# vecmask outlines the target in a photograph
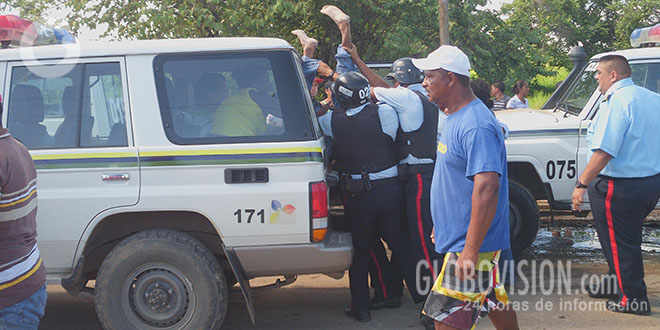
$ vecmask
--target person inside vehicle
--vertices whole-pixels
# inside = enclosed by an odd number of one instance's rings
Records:
[[[226,80],[220,73],[205,73],[198,79],[194,85],[194,107],[189,111],[181,111],[177,116],[182,118],[180,122],[175,123],[175,127],[185,136],[198,136],[205,137],[212,136],[213,124],[213,115],[226,98],[228,93],[227,91]]]
[[[266,120],[262,110],[259,106],[252,98],[250,93],[257,90],[257,81],[261,76],[254,70],[260,70],[245,67],[232,72],[231,76],[238,86],[238,90],[228,96],[217,109],[214,115],[212,133],[221,136],[257,136],[266,134]]]

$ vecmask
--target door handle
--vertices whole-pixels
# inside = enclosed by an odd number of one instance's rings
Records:
[[[124,173],[122,174],[103,174],[102,177],[102,181],[107,182],[128,181],[130,178],[129,174]]]
[[[225,183],[230,184],[253,183],[265,183],[269,182],[269,175],[268,168],[229,168],[225,170]]]

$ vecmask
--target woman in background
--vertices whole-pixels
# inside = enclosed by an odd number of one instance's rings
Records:
[[[516,94],[507,102],[506,109],[524,108],[529,108],[527,97],[529,93],[529,86],[527,82],[523,80],[517,80],[513,87],[513,92]]]

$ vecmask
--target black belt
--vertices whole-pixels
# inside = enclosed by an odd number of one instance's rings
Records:
[[[359,193],[371,191],[374,187],[379,185],[391,183],[398,182],[398,177],[393,177],[378,179],[371,180],[367,174],[363,174],[361,178],[357,179],[353,179],[349,173],[345,173],[340,176],[340,185],[342,189],[348,192],[356,194]]]
[[[426,173],[432,173],[434,169],[435,165],[434,163],[426,164],[409,164],[398,164],[398,173],[400,177],[405,176],[411,176],[415,175],[419,173],[421,174]]]

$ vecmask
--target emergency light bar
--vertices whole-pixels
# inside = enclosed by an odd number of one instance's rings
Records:
[[[41,24],[32,22],[14,15],[0,15],[0,42],[4,48],[10,45],[19,46],[30,46],[54,44],[75,43],[77,39],[69,32],[62,29],[49,27]]]
[[[635,29],[632,33],[630,37],[631,46],[636,48],[647,44],[660,44],[660,23],[650,27],[642,28]]]

